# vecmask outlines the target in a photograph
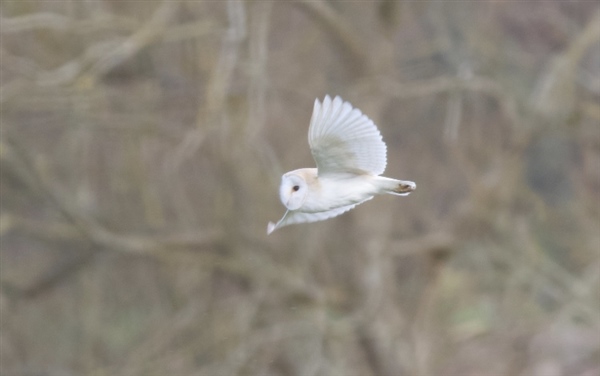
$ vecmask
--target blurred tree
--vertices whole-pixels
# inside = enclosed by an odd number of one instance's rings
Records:
[[[180,1],[4,1],[0,6],[0,161],[1,219],[0,373],[10,375],[40,374],[319,375],[598,375],[600,371],[600,116],[600,9],[594,1],[522,2],[305,1],[283,2],[229,0],[218,2]],[[307,146],[289,140],[305,139],[313,100],[326,94],[341,95],[376,121],[388,144],[388,174],[417,181],[418,190],[406,200],[377,199],[331,221],[285,229],[266,238],[266,224],[283,213],[277,192],[281,172],[312,164]]]

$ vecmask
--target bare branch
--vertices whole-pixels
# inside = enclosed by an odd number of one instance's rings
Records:
[[[83,236],[96,245],[110,249],[142,254],[154,254],[177,249],[194,249],[214,246],[224,235],[221,230],[211,230],[203,232],[198,231],[191,234],[179,234],[163,236],[123,235],[108,230],[92,217],[75,207],[43,172],[31,161],[27,155],[14,141],[9,139],[2,145],[4,150],[1,155],[1,160],[4,165],[26,176],[33,189],[41,193],[51,200],[65,217]],[[57,230],[64,235],[69,235],[63,227],[50,227],[27,221],[22,223],[30,231],[45,235],[52,234],[56,235]]]
[[[296,3],[315,17],[325,29],[332,34],[335,40],[339,41],[345,53],[348,57],[347,61],[361,72],[368,67],[368,61],[365,48],[361,42],[360,36],[354,32],[346,20],[339,15],[325,2],[321,0],[303,0]]]
[[[544,71],[539,79],[533,92],[531,100],[533,108],[539,113],[549,118],[560,119],[572,111],[574,105],[575,85],[577,78],[576,72],[579,64],[586,52],[590,47],[598,44],[600,40],[600,9],[595,12],[584,29],[573,41],[569,46],[567,50],[555,57]]]

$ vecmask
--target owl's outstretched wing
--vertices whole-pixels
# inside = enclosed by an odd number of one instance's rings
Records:
[[[308,134],[308,140],[313,157],[317,163],[318,175],[343,172],[365,173],[379,175],[384,172],[386,165],[386,146],[379,131],[373,122],[358,109],[352,107],[350,103],[344,101],[337,95],[333,100],[327,95],[321,104],[317,98],[315,102]]]
[[[340,207],[326,211],[313,213],[309,213],[297,211],[288,210],[280,220],[275,224],[269,222],[267,230],[267,234],[271,234],[275,230],[288,225],[302,223],[321,221],[340,215],[352,209],[356,206],[371,199],[371,197],[358,203]]]

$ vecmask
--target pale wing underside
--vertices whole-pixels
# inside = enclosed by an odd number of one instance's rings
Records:
[[[287,211],[277,224],[270,223],[268,224],[267,235],[278,229],[285,226],[294,224],[312,222],[320,221],[335,217],[352,209],[356,206],[372,198],[372,197],[358,203],[340,207],[326,211],[321,212],[311,213],[296,211]]]
[[[386,165],[386,146],[379,131],[373,122],[358,109],[353,108],[351,104],[337,97],[333,100],[327,95],[322,104],[316,99],[310,124],[308,138],[311,152],[316,162],[319,175],[342,172],[369,173],[378,176],[384,172]]]

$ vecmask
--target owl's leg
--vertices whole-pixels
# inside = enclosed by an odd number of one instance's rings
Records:
[[[406,196],[416,189],[416,184],[411,181],[406,181],[388,178],[382,176],[378,176],[374,179],[379,190],[380,194],[390,194],[402,196]]]

